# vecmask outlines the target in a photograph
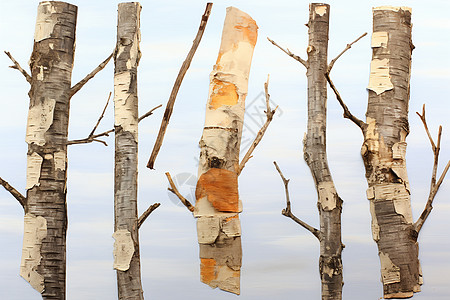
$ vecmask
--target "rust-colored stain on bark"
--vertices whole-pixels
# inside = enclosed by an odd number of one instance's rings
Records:
[[[208,284],[213,280],[217,279],[217,275],[215,271],[216,262],[214,259],[210,258],[201,258],[200,273],[202,283],[203,282],[207,284]]]
[[[258,27],[255,21],[250,17],[248,17],[242,16],[237,25],[233,26],[237,29],[242,32],[245,39],[254,46],[256,44],[257,38],[257,33]]]
[[[214,87],[213,88],[213,92],[211,96],[211,99],[209,104],[211,109],[217,109],[223,105],[227,105],[232,106],[237,104],[239,97],[236,90],[236,86],[234,84],[214,79],[213,82]]]
[[[215,209],[222,212],[239,212],[238,180],[237,173],[227,170],[215,168],[212,168],[205,173],[201,175],[198,181],[196,189],[196,198],[197,200],[206,196],[208,201],[212,204]]]

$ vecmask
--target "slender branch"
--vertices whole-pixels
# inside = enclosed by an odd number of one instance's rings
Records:
[[[144,119],[153,114],[153,111],[163,106],[161,105],[163,104],[161,104],[157,106],[152,109],[140,117],[138,118],[138,122],[142,121]]]
[[[11,67],[9,68],[16,69],[21,72],[28,82],[31,84],[32,80],[32,78],[20,65],[12,56],[9,51],[4,51],[5,53],[10,59],[14,64],[13,66],[9,66]]]
[[[139,217],[138,222],[138,230],[144,222],[152,212],[160,206],[160,203],[155,203],[152,205]]]
[[[181,67],[173,87],[168,101],[166,106],[165,111],[157,138],[153,149],[147,165],[148,168],[153,169],[154,164],[158,153],[162,145],[164,137],[170,118],[172,114],[176,98],[178,92],[184,77],[190,65],[196,51],[199,45],[206,27],[207,22],[211,12],[212,7],[213,3],[207,3],[205,11],[202,16],[200,25],[196,36],[194,40],[191,48],[186,58]]]
[[[353,115],[348,108],[341,97],[337,89],[331,79],[329,75],[329,73],[325,73],[325,76],[330,86],[334,92],[338,101],[343,109],[344,110],[343,117],[348,119],[355,123],[363,132],[367,126],[367,124]]]
[[[178,197],[180,201],[184,204],[189,211],[193,212],[194,210],[194,206],[185,198],[181,195],[173,181],[169,172],[166,172],[165,174],[168,180],[171,187],[167,189],[170,191]]]
[[[108,64],[108,63],[114,54],[112,53],[98,66],[90,73],[87,75],[80,81],[71,88],[70,91],[69,97],[71,97],[77,92],[91,79]]]
[[[321,241],[322,237],[322,233],[317,229],[309,225],[303,221],[297,218],[291,211],[291,203],[290,203],[288,187],[289,179],[285,178],[275,160],[274,162],[273,162],[283,182],[285,187],[286,199],[286,208],[282,210],[282,215],[283,215],[290,218],[310,232],[320,241]]]
[[[414,225],[415,229],[418,235],[420,231],[431,212],[433,208],[432,204],[437,193],[450,167],[450,160],[447,164],[439,178],[436,183],[438,164],[439,156],[441,140],[442,130],[442,126],[439,126],[437,142],[435,144],[428,127],[425,115],[425,105],[423,105],[422,114],[417,112],[417,114],[420,118],[423,124],[431,145],[433,152],[434,156],[434,160],[432,173],[430,186],[430,190],[427,202],[423,211],[421,215]]]
[[[266,120],[264,124],[259,131],[256,136],[255,139],[242,160],[239,166],[238,172],[238,176],[241,173],[245,166],[245,165],[252,156],[252,154],[255,149],[262,139],[269,125],[272,120],[278,106],[273,110],[270,107],[270,95],[268,91],[269,79],[269,74],[267,80],[264,84],[264,86],[266,101]]]
[[[98,142],[103,143],[106,147],[107,145],[108,144],[104,141],[96,139],[103,136],[109,136],[109,132],[110,133],[114,132],[114,129],[109,130],[99,134],[95,134],[95,132],[100,123],[104,116],[106,110],[109,104],[109,103],[112,93],[110,92],[105,106],[99,118],[98,119],[96,124],[90,133],[87,138],[76,140],[69,141],[68,140],[67,145],[80,144],[84,144],[94,142]]]
[[[357,42],[365,36],[367,35],[367,32],[366,32],[360,36],[355,40],[349,44],[348,43],[346,47],[340,54],[339,52],[338,56],[333,59],[329,64],[327,69],[327,73],[331,73],[330,72],[335,63],[345,52],[351,48],[351,46]]]
[[[18,191],[7,182],[0,177],[0,185],[1,185],[15,198],[16,198],[23,208],[25,209],[27,203],[27,199]]]
[[[293,58],[298,61],[307,68],[308,68],[308,62],[301,58],[301,57],[294,54],[288,49],[285,50],[285,49],[280,46],[274,41],[268,37],[266,38],[274,45],[284,52],[289,56]]]

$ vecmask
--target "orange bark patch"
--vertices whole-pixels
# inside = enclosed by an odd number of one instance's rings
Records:
[[[247,41],[253,45],[253,47],[256,43],[257,39],[257,33],[258,27],[256,23],[252,18],[243,16],[239,21],[237,25],[235,25],[235,29],[236,29],[242,32],[245,39]]]
[[[239,212],[238,180],[236,173],[228,170],[212,168],[205,173],[201,175],[198,181],[196,189],[196,198],[197,200],[206,196],[208,201],[212,204],[215,209],[222,212]]]
[[[217,279],[217,275],[215,271],[216,261],[213,259],[205,258],[201,258],[200,273],[202,283],[203,282],[207,284],[209,284],[212,280]]]
[[[223,105],[227,105],[232,106],[237,104],[239,98],[236,90],[236,86],[234,84],[214,79],[213,82],[214,87],[213,88],[213,92],[211,96],[211,99],[209,104],[212,109],[217,109]]]

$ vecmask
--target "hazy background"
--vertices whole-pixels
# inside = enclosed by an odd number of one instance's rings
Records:
[[[280,214],[285,205],[284,187],[272,163],[275,159],[289,179],[293,213],[312,225],[317,226],[316,194],[309,170],[303,160],[301,143],[306,126],[306,79],[304,67],[270,44],[267,35],[304,58],[307,41],[308,1],[216,0],[202,41],[181,87],[164,142],[153,171],[145,168],[163,115],[161,108],[140,124],[139,139],[140,143],[139,208],[141,212],[154,202],[161,202],[161,206],[147,219],[140,231],[143,290],[147,299],[237,299],[234,295],[200,284],[195,220],[188,210],[169,198],[164,172],[168,171],[179,180],[180,188],[189,199],[197,171],[198,142],[202,133],[210,72],[217,57],[226,7],[235,6],[252,15],[260,28],[250,76],[244,141],[251,139],[264,119],[263,84],[269,72],[271,76],[270,91],[273,103],[280,108],[262,141],[240,177],[240,195],[245,208],[241,215],[243,252],[240,299],[320,299],[320,281],[318,269],[319,243],[311,234]],[[435,138],[439,124],[444,125],[440,171],[450,158],[449,86],[450,82],[450,23],[448,17],[449,1],[359,1],[341,0],[328,2],[331,6],[329,60],[335,57],[346,45],[364,32],[370,33],[342,57],[333,68],[332,77],[346,103],[355,115],[363,119],[366,108],[371,49],[372,5],[407,5],[413,8],[413,42],[416,48],[413,52],[410,111],[411,132],[408,138],[408,166],[415,220],[419,216],[427,199],[432,162],[432,152],[427,138],[416,112],[426,103],[429,126]],[[113,222],[113,161],[114,139],[111,135],[108,148],[99,143],[70,146],[68,174],[67,299],[116,299],[115,272],[112,268]],[[342,110],[329,89],[328,122],[328,159],[337,189],[344,202],[343,225],[344,300],[379,299],[382,295],[377,248],[371,237],[369,205],[365,195],[366,185],[360,151],[363,136],[354,124],[342,118]],[[139,97],[141,113],[167,101],[175,78],[196,34],[206,1],[141,1],[142,57],[139,68]],[[28,84],[19,72],[8,68],[10,61],[3,53],[0,57],[0,138],[0,175],[25,194],[26,146],[24,141],[28,104]],[[437,195],[433,212],[420,234],[420,257],[425,281],[422,291],[413,299],[449,299],[450,240],[448,232],[450,225],[450,182],[446,180]],[[81,1],[71,1],[79,7],[73,85],[80,80],[112,52],[116,41],[117,1]],[[23,210],[14,198],[0,187],[0,298],[8,300],[41,298],[19,275],[23,228]],[[8,50],[25,67],[31,54],[38,1],[15,0],[0,2],[0,50]],[[113,86],[113,64],[111,63],[72,98],[69,139],[85,138],[95,123]],[[111,105],[98,131],[110,129],[113,125],[113,109]]]

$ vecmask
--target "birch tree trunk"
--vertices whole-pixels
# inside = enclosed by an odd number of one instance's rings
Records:
[[[308,90],[308,119],[307,132],[304,142],[304,158],[310,169],[314,180],[318,196],[318,206],[320,218],[320,233],[321,231],[319,268],[322,284],[322,299],[341,299],[343,282],[341,253],[343,248],[341,240],[341,219],[342,201],[338,195],[333,182],[327,161],[326,146],[326,123],[327,101],[327,82],[324,75],[328,68],[327,59],[329,24],[330,5],[314,3],[310,5],[310,13],[308,25],[309,31],[309,44],[307,50],[308,55],[307,68]]]
[[[43,299],[65,299],[66,241],[67,220],[66,201],[67,142],[71,81],[74,53],[77,6],[62,2],[40,2],[38,9],[33,51],[30,59],[31,77],[30,101],[27,125],[26,140],[28,145],[27,162],[27,191],[24,222],[24,236],[20,274],[35,289],[42,294]]]
[[[247,96],[248,79],[254,47],[257,39],[257,26],[254,20],[245,13],[233,7],[228,7],[222,34],[222,39],[218,58],[210,77],[209,97],[207,102],[205,124],[200,143],[201,150],[200,154],[198,175],[199,179],[196,188],[196,203],[193,215],[197,218],[197,229],[201,263],[200,267],[201,281],[211,286],[236,294],[240,294],[240,271],[242,256],[239,214],[242,210],[238,192],[239,150],[242,132],[246,94]]]
[[[137,1],[129,3],[119,3],[118,8],[117,45],[114,55],[115,64],[114,79],[115,134],[115,188],[114,192],[115,222],[114,235],[115,240],[114,247],[114,267],[117,271],[118,299],[143,299],[143,293],[141,283],[137,205],[138,145],[138,107],[137,84],[137,69],[141,53],[139,49],[140,35],[140,16],[141,6]]]
[[[405,160],[406,150],[406,144],[405,140],[409,132],[408,115],[408,107],[410,86],[411,54],[414,47],[411,41],[411,9],[406,7],[386,7],[373,8],[372,59],[369,86],[368,106],[366,116],[367,128],[364,132],[364,141],[361,152],[365,166],[368,185],[367,196],[370,201],[370,209],[372,217],[372,227],[373,239],[377,242],[381,266],[381,272],[385,298],[407,298],[412,297],[414,292],[419,292],[422,281],[418,254],[417,233],[414,229],[410,199],[410,192]]]

